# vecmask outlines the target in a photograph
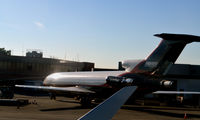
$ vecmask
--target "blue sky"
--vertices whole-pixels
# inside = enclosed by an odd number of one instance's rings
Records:
[[[159,43],[161,39],[153,37],[153,34],[165,32],[170,33],[186,33],[200,36],[200,0],[118,0],[0,0],[0,47],[4,47],[7,49],[11,49],[14,55],[24,55],[27,49],[39,49],[43,51],[45,57],[52,57],[71,60],[87,61],[96,63],[96,67],[117,68],[118,61],[129,59],[142,59],[147,57]],[[187,46],[179,58],[178,63],[200,64],[200,43],[195,43]]]

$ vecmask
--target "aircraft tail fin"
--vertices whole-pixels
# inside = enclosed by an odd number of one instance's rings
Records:
[[[156,34],[154,35],[163,39],[158,46],[150,55],[145,61],[138,66],[132,70],[132,72],[137,73],[143,73],[158,74],[162,74],[162,75],[166,74],[170,66],[175,63],[175,62],[186,45],[192,42],[200,42],[200,37],[198,36],[182,34],[173,34],[164,33],[160,34]]]

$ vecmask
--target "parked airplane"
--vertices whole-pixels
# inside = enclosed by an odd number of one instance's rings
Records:
[[[156,85],[157,87],[158,88],[162,87],[171,86],[173,85],[173,81],[171,81],[165,80],[165,75],[170,66],[174,63],[186,45],[187,44],[193,42],[200,42],[200,37],[191,35],[177,34],[168,34],[164,33],[162,34],[158,34],[154,35],[163,39],[161,43],[159,45],[147,59],[141,62],[129,72],[123,74],[119,76],[115,76],[110,78],[112,79],[107,79],[107,84],[111,84],[112,85],[117,83],[123,85],[124,87],[110,97],[90,111],[80,118],[78,119],[81,120],[93,120],[91,119],[100,120],[110,120],[118,110],[135,91],[140,88],[147,88],[147,89],[151,88]],[[200,94],[200,92],[184,91],[185,92],[179,91],[158,91],[154,93],[171,94]],[[150,89],[149,93],[155,91],[155,89]],[[160,87],[158,87],[159,85],[160,82]]]
[[[44,82],[43,82],[45,86],[36,86],[20,85],[16,85],[16,87],[32,88],[41,89],[52,91],[52,90],[57,91],[62,91],[76,93],[82,95],[82,103],[88,99],[88,94],[93,94],[99,92],[99,88],[102,89],[107,89],[118,90],[119,88],[123,88],[116,93],[83,117],[81,119],[85,120],[86,119],[98,119],[96,118],[103,119],[111,119],[114,114],[120,107],[135,91],[139,91],[145,94],[153,92],[162,93],[166,94],[166,91],[156,91],[163,88],[167,88],[173,86],[173,81],[166,79],[165,76],[172,64],[174,64],[180,54],[184,48],[188,43],[195,42],[200,42],[200,37],[191,35],[179,34],[172,34],[163,33],[154,35],[163,39],[155,50],[144,60],[133,61],[131,60],[123,62],[123,65],[126,69],[126,71],[98,72],[65,72],[55,73],[50,75],[45,78]],[[177,91],[171,91],[170,94],[177,94]],[[193,92],[181,92],[187,94],[193,94]]]

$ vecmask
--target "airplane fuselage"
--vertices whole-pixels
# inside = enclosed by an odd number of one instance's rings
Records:
[[[118,76],[126,71],[99,71],[97,72],[64,72],[54,73],[46,77],[43,83],[44,85],[49,86],[58,86],[62,87],[73,86],[81,86],[98,87],[102,87],[106,84],[106,80],[107,76]]]

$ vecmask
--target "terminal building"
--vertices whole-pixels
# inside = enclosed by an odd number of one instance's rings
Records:
[[[0,55],[0,72],[1,80],[7,79],[27,77],[44,77],[52,73],[57,72],[63,72],[82,71],[91,71],[94,67],[94,63],[86,62],[80,62],[64,60],[48,58],[43,58],[42,55],[43,57],[42,53],[37,53],[37,51],[34,51],[26,53],[26,56],[18,56],[4,55]]]
[[[94,69],[94,63],[88,62],[82,62],[63,60],[59,59],[47,58],[43,58],[43,54],[42,52],[34,51],[28,51],[25,56],[12,56],[10,50],[8,51],[3,48],[0,48],[0,98],[12,98],[13,94],[13,88],[14,84],[28,84],[32,85],[34,84],[41,85],[45,77],[50,74],[56,72],[64,72],[85,71],[90,71]]]
[[[191,91],[200,92],[200,65],[181,64],[180,64],[174,64],[168,72],[166,76],[175,80],[176,82],[176,90],[179,91]],[[188,94],[182,95],[178,94],[180,95],[176,95],[176,101],[177,99],[180,103],[185,102],[184,104],[187,103],[196,105],[200,106],[200,95],[196,94]]]
[[[166,74],[165,79],[174,81],[175,86],[173,86],[175,87],[170,89],[173,91],[187,91],[196,92],[200,92],[200,65],[181,64],[173,64]],[[150,98],[151,99],[156,100],[160,104],[161,102],[166,103],[169,105],[177,105],[175,104],[183,105],[187,104],[189,105],[200,106],[200,95],[198,94],[149,94],[143,97],[148,104]]]

